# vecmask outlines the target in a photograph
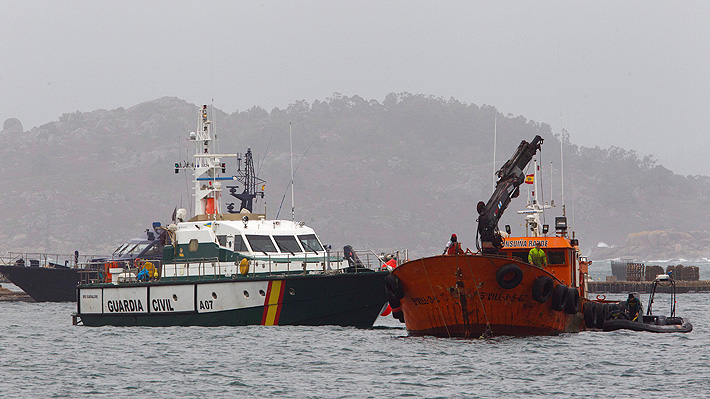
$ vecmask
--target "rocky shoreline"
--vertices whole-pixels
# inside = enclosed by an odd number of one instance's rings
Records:
[[[592,260],[599,260],[621,258],[652,259],[705,259],[710,258],[710,233],[703,231],[684,232],[671,229],[664,230],[645,231],[634,233],[628,235],[624,246],[614,247],[594,247],[589,256]]]

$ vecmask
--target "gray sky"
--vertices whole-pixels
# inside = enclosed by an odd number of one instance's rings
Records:
[[[0,121],[17,116],[26,130],[57,119],[62,113],[127,107],[163,96],[175,96],[199,105],[214,98],[216,107],[228,112],[257,105],[267,108],[284,107],[295,100],[324,100],[335,92],[382,101],[387,93],[404,91],[458,99],[467,103],[494,105],[503,112],[550,124],[557,133],[563,125],[574,143],[586,146],[618,146],[655,156],[660,163],[677,173],[710,175],[706,159],[710,144],[710,24],[710,2],[633,2],[509,1],[467,2],[335,1],[264,1],[260,2],[158,1],[0,1]]]

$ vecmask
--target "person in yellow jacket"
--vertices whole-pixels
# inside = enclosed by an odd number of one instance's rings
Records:
[[[540,248],[540,244],[541,243],[537,242],[534,248],[529,251],[528,259],[528,263],[529,263],[537,267],[542,268],[548,264],[545,252]]]

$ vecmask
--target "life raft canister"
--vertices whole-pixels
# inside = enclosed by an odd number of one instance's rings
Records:
[[[205,214],[212,215],[210,214],[215,214],[215,202],[214,198],[208,198],[206,199],[205,208]]]

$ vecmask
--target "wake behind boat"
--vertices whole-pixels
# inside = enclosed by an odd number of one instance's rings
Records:
[[[371,251],[359,254],[347,245],[342,252],[332,252],[329,246],[324,246],[313,229],[300,222],[281,220],[266,220],[265,215],[251,213],[247,206],[257,194],[249,189],[254,185],[253,167],[246,166],[241,182],[245,185],[241,213],[221,213],[220,208],[222,183],[238,179],[225,175],[225,158],[239,158],[237,154],[212,154],[213,135],[206,105],[200,109],[198,131],[190,134],[190,141],[195,147],[193,163],[176,164],[176,169],[194,170],[194,191],[196,215],[187,221],[185,210],[177,210],[175,223],[167,227],[168,242],[164,249],[163,260],[149,271],[124,267],[112,267],[77,286],[79,302],[73,321],[89,326],[114,325],[125,326],[144,325],[151,326],[194,325],[205,326],[228,325],[331,325],[371,327],[385,304],[384,279],[389,273],[380,269],[384,260]]]

